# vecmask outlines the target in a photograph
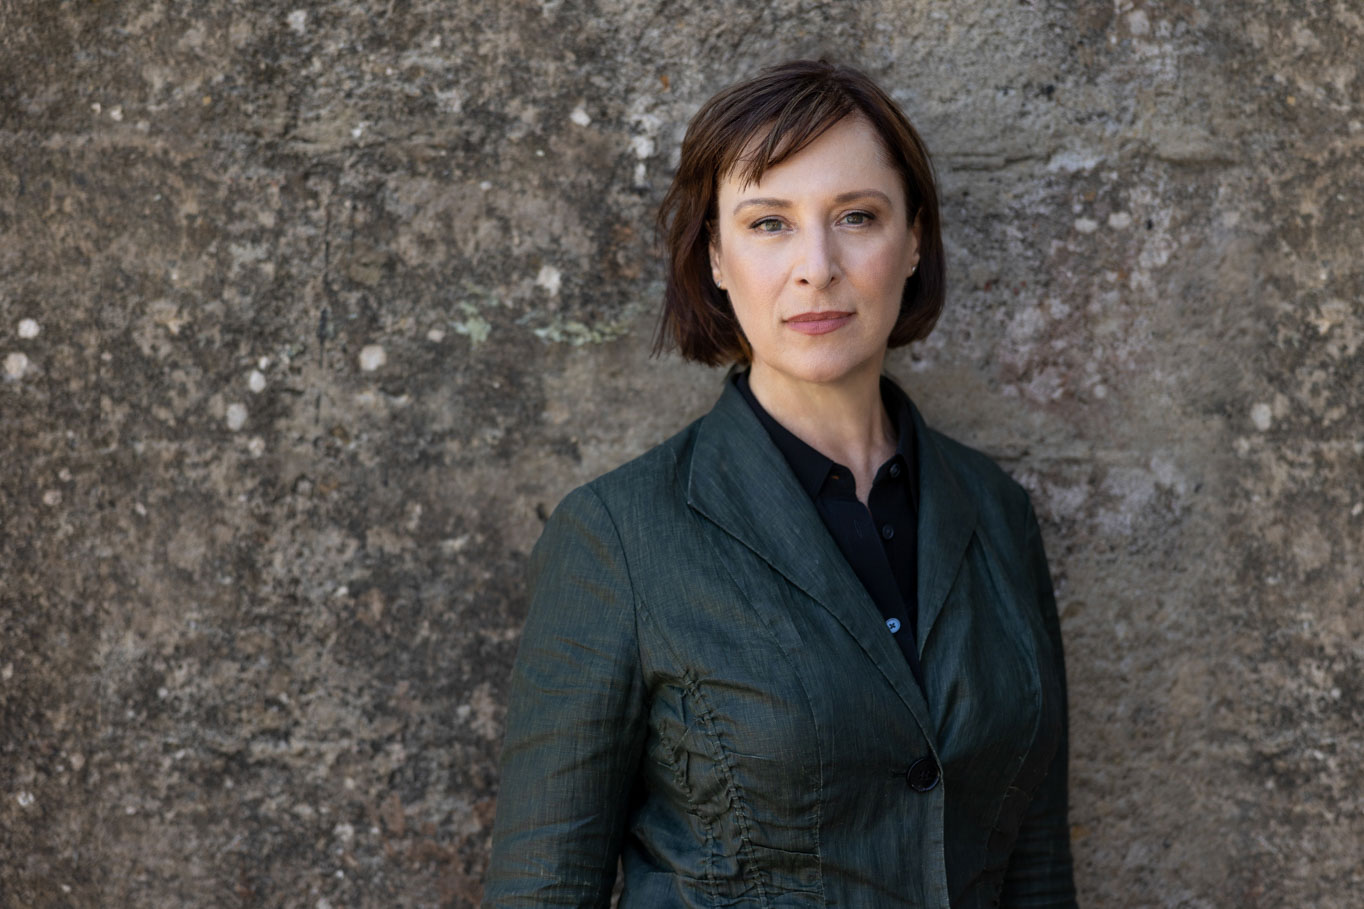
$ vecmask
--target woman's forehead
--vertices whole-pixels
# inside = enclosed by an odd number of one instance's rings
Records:
[[[881,183],[892,183],[896,189],[903,190],[902,176],[892,162],[884,141],[872,124],[864,117],[851,115],[840,120],[806,141],[798,150],[785,152],[772,161],[765,162],[760,174],[752,175],[754,156],[762,155],[770,129],[750,140],[735,165],[722,175],[717,188],[724,194],[749,194],[777,186],[797,190],[807,184],[814,188],[828,189],[846,181],[861,183],[870,181],[882,190]]]

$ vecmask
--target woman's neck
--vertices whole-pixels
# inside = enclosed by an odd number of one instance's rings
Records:
[[[879,367],[849,375],[836,383],[813,383],[794,380],[756,362],[750,370],[749,385],[756,399],[775,420],[800,439],[830,459],[850,469],[854,474],[858,499],[865,504],[878,467],[893,455],[896,447],[895,431],[881,399]]]

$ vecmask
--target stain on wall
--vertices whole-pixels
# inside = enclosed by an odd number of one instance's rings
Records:
[[[769,62],[823,52],[864,66],[904,104],[934,152],[943,194],[952,291],[939,330],[890,364],[933,423],[994,455],[1035,494],[1057,578],[1071,675],[1074,845],[1083,904],[1108,907],[1350,907],[1364,889],[1364,805],[1364,260],[1364,12],[1348,0],[1149,0],[677,3],[373,0],[134,3],[16,0],[0,8],[0,906],[31,907],[474,906],[486,858],[507,679],[524,611],[523,566],[546,514],[569,489],[666,437],[710,406],[721,373],[647,355],[662,275],[651,225],[688,118],[713,91]]]

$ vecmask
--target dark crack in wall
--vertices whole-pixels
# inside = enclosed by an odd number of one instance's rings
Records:
[[[688,117],[717,87],[784,57],[828,53],[865,66],[901,100],[934,151],[943,189],[952,292],[938,332],[891,363],[932,422],[993,454],[1035,493],[1057,577],[1071,677],[1074,846],[1083,904],[1106,907],[1353,907],[1364,892],[1364,411],[1364,83],[1364,12],[1351,0],[1197,0],[668,3],[387,0],[310,2],[7,0],[0,9],[0,907],[472,907],[486,858],[507,678],[524,612],[523,565],[546,514],[567,490],[662,439],[710,406],[720,373],[646,356],[661,285],[651,223]]]

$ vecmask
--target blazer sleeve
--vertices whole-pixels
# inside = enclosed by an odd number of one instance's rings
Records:
[[[552,514],[530,558],[531,594],[529,610],[512,677],[491,858],[484,889],[484,909],[520,907],[608,907],[646,724],[632,587],[619,534],[601,498],[587,486],[572,492]]]
[[[1068,728],[1064,658],[1055,597],[1040,530],[1030,501],[1026,517],[1026,553],[1044,625],[1054,655],[1062,699],[1061,739],[1051,764],[1036,795],[1029,806],[1018,835],[1005,876],[1001,904],[1006,909],[1076,909],[1068,814]]]

